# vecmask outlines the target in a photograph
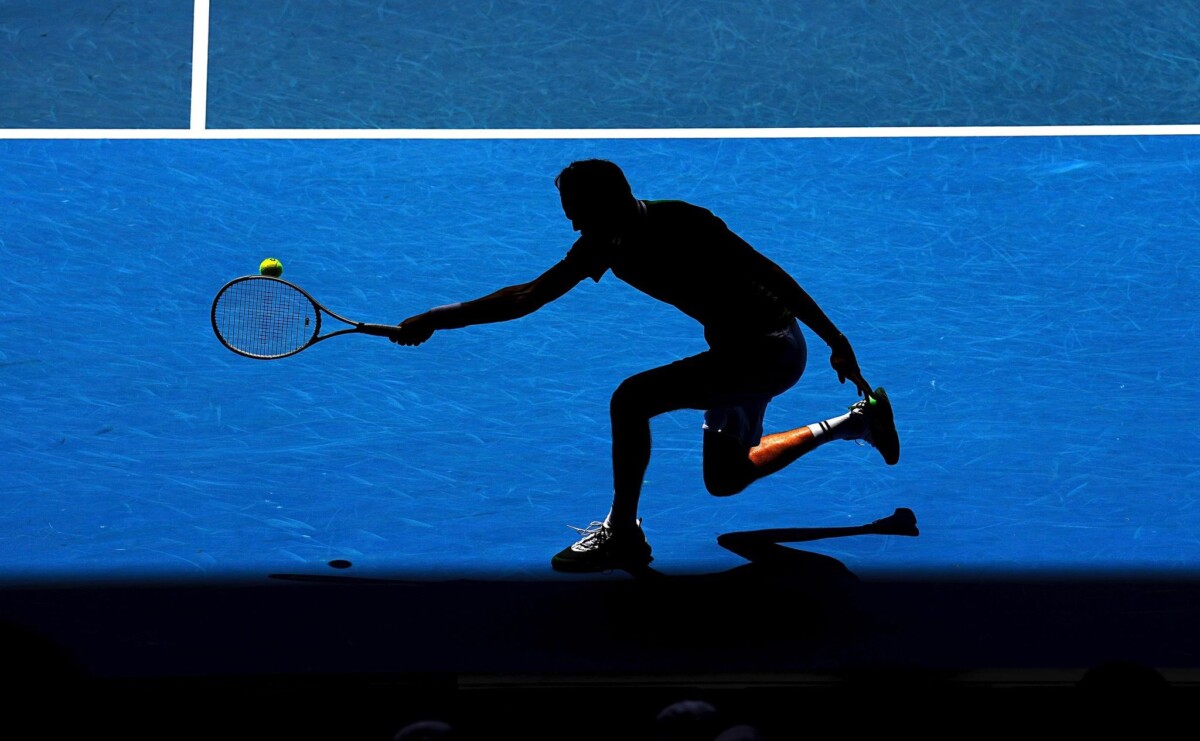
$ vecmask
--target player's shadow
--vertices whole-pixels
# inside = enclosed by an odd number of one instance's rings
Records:
[[[751,562],[725,573],[802,577],[819,582],[836,581],[847,577],[856,578],[839,560],[824,555],[783,546],[782,543],[808,542],[832,538],[869,535],[919,536],[919,530],[914,512],[907,508],[897,508],[893,514],[864,525],[820,528],[787,528],[729,532],[718,536],[718,544]],[[646,579],[665,578],[663,573],[647,566],[627,571],[633,576]]]
[[[898,508],[891,515],[860,526],[821,528],[787,528],[732,532],[718,536],[718,544],[749,562],[722,572],[682,576],[665,574],[649,567],[628,571],[634,578],[627,589],[614,593],[609,616],[617,630],[626,630],[645,640],[686,642],[721,635],[735,649],[738,641],[775,641],[784,636],[793,641],[861,628],[871,618],[860,602],[859,578],[837,558],[782,545],[835,538],[861,536],[919,536],[915,514],[909,508]],[[661,617],[662,633],[646,627],[645,614]]]

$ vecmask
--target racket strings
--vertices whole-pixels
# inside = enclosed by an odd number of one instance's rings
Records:
[[[308,344],[318,329],[316,312],[311,302],[303,293],[287,284],[277,281],[253,279],[234,283],[227,287],[217,301],[214,318],[218,333],[233,348],[240,352],[257,357],[279,357],[297,352]]]

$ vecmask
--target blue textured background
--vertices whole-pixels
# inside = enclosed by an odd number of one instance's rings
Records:
[[[321,569],[330,558],[351,558],[361,574],[484,572],[504,576],[550,576],[547,558],[608,508],[607,397],[623,376],[703,348],[698,327],[608,277],[519,322],[446,333],[414,350],[367,338],[338,339],[276,364],[232,356],[213,339],[206,312],[217,288],[275,254],[291,278],[336,310],[366,321],[386,321],[532,278],[564,254],[572,239],[550,180],[571,159],[601,155],[622,163],[641,197],[688,199],[713,209],[753,244],[792,271],[854,340],[868,378],[895,398],[904,448],[901,466],[885,468],[872,450],[834,443],[732,500],[710,499],[700,485],[698,413],[660,417],[642,510],[662,570],[716,569],[741,562],[714,542],[726,530],[860,524],[907,505],[920,517],[921,538],[851,538],[809,544],[861,573],[900,570],[1195,569],[1196,393],[1196,137],[507,140],[488,141],[0,140],[4,306],[0,310],[0,468],[0,574],[9,582],[74,574],[220,577]],[[791,2],[367,3],[301,2],[212,3],[208,123],[215,128],[920,126],[1195,123],[1200,116],[1195,3],[795,3]],[[189,108],[192,2],[0,2],[0,126],[8,128],[186,128]],[[807,377],[770,409],[768,427],[792,427],[833,415],[854,400],[814,352]]]
[[[547,558],[573,536],[566,526],[604,517],[609,499],[607,397],[625,375],[703,349],[699,326],[608,276],[517,322],[440,333],[421,348],[400,348],[372,337],[337,338],[281,362],[253,362],[222,349],[208,326],[208,304],[224,280],[254,271],[267,254],[282,258],[286,276],[350,318],[385,322],[531,278],[561,258],[573,238],[550,181],[572,157],[604,155],[623,163],[640,196],[686,198],[711,207],[752,243],[793,272],[854,341],[868,379],[891,390],[904,446],[901,464],[889,469],[871,449],[835,442],[731,500],[709,498],[700,484],[699,412],[659,417],[642,510],[661,568],[667,572],[736,564],[714,539],[728,530],[861,524],[905,505],[918,512],[920,539],[856,538],[808,544],[861,572],[900,569],[1195,568],[1196,435],[1189,422],[1199,399],[1189,379],[1196,361],[1197,221],[1181,204],[1196,203],[1197,141],[1190,137],[1113,138],[535,141],[7,141],[0,144],[9,223],[0,248],[4,261],[0,389],[7,412],[0,458],[7,525],[0,534],[0,567],[9,578],[45,570],[219,576],[319,567],[332,558],[351,558],[363,573],[480,571],[500,575],[548,575]],[[768,428],[789,428],[834,415],[853,399],[816,351],[805,378],[768,411]]]

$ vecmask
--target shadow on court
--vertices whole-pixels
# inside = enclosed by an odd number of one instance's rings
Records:
[[[726,573],[750,579],[762,576],[793,576],[805,578],[810,583],[819,583],[853,576],[841,562],[826,556],[785,547],[779,544],[790,542],[809,542],[825,539],[865,535],[919,536],[915,513],[907,508],[897,508],[893,514],[862,526],[823,528],[784,528],[729,532],[717,537],[718,544],[750,562],[749,566],[738,567]],[[628,571],[632,575],[639,578],[665,578],[664,574],[650,567]]]
[[[888,517],[857,527],[777,529],[724,533],[718,543],[748,562],[718,573],[666,575],[654,570],[553,581],[509,581],[475,577],[370,579],[349,576],[281,574],[257,584],[173,585],[169,584],[89,585],[0,590],[0,617],[44,638],[45,652],[85,696],[106,701],[134,695],[179,712],[220,705],[208,718],[215,726],[246,713],[278,731],[347,728],[346,707],[358,707],[360,729],[394,722],[401,711],[493,712],[586,711],[600,701],[622,710],[631,721],[665,702],[698,692],[779,716],[782,725],[798,690],[835,702],[862,702],[861,691],[889,695],[900,688],[1025,687],[1079,688],[1090,667],[1130,666],[1158,672],[1177,687],[1194,687],[1200,654],[1191,629],[1200,615],[1200,581],[1124,575],[1053,576],[1037,579],[972,575],[913,574],[891,579],[861,579],[837,559],[787,545],[834,538],[919,535],[915,514],[901,507]],[[306,716],[290,721],[262,710],[279,702],[305,704]],[[125,722],[117,702],[97,722]],[[1008,713],[1023,695],[1002,697]],[[988,701],[976,691],[970,699],[980,705]]]
[[[669,576],[649,566],[627,572],[636,580],[613,594],[607,613],[613,630],[622,640],[683,647],[701,645],[732,650],[733,654],[723,659],[727,666],[752,648],[765,646],[764,639],[775,649],[788,646],[818,660],[831,640],[836,645],[862,631],[870,630],[874,621],[864,603],[860,580],[844,563],[832,557],[782,545],[845,537],[881,535],[919,536],[915,514],[908,508],[899,508],[891,515],[861,526],[825,528],[786,528],[731,532],[717,536],[719,545],[746,559],[749,563],[718,573]]]

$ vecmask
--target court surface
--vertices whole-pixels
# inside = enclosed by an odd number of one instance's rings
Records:
[[[1188,3],[1051,5],[953,4],[633,3],[215,3],[208,21],[206,106],[194,106],[193,5],[144,2],[0,5],[7,74],[0,81],[0,195],[4,200],[0,458],[0,573],[8,619],[48,633],[98,676],[350,671],[459,673],[823,672],[897,665],[977,670],[1082,668],[1119,655],[1182,672],[1197,664],[1185,627],[1196,617],[1193,578],[1200,563],[1196,413],[1198,188],[1197,9]],[[336,338],[288,359],[261,363],[231,354],[214,339],[208,309],[218,288],[275,255],[291,280],[346,317],[385,323],[531,279],[563,257],[574,239],[551,181],[566,163],[593,156],[619,162],[639,197],[684,199],[707,207],[799,280],[853,342],[866,378],[893,398],[903,448],[899,466],[887,467],[872,448],[835,441],[732,499],[707,496],[700,477],[701,411],[659,416],[641,506],[659,580],[554,574],[548,559],[610,505],[608,398],[625,376],[705,349],[699,325],[607,276],[516,322],[443,332],[416,349],[369,337]],[[856,397],[832,372],[812,332],[805,377],[768,410],[768,429],[788,429],[840,414]],[[305,620],[392,609],[402,599],[412,636],[381,650],[386,620],[328,634],[299,658],[269,636],[300,638]],[[757,564],[717,543],[721,534],[792,528],[793,542]],[[915,511],[921,535],[828,537],[902,508]],[[130,630],[102,648],[74,616],[98,599]],[[214,602],[261,616],[196,640]],[[581,633],[603,636],[603,658],[556,622],[597,598]],[[716,639],[690,622],[701,613],[721,632],[756,636]],[[688,640],[704,638],[713,650],[693,656]]]
[[[3,537],[3,572],[9,580],[52,572],[220,578],[287,570],[322,570],[331,559],[350,559],[358,574],[457,572],[550,579],[547,559],[583,525],[606,514],[611,492],[607,408],[610,392],[628,375],[704,349],[700,326],[608,276],[519,321],[440,333],[418,349],[365,337],[335,338],[291,358],[262,363],[234,355],[217,343],[207,316],[212,297],[226,280],[253,272],[268,254],[283,260],[286,277],[349,318],[385,323],[533,278],[563,257],[573,238],[551,182],[561,162],[601,155],[622,163],[639,194],[704,203],[804,284],[853,341],[868,380],[891,391],[903,444],[901,465],[888,468],[871,448],[835,442],[733,498],[710,498],[700,481],[700,412],[681,411],[657,418],[642,510],[659,566],[665,572],[721,569],[740,561],[715,543],[718,533],[768,528],[858,525],[909,506],[923,526],[920,539],[851,538],[812,545],[860,572],[931,570],[1189,570],[1196,566],[1193,433],[1196,294],[1195,215],[1174,206],[1195,201],[1197,147],[1192,137],[529,141],[5,141],[3,184],[9,196],[4,357],[6,499],[18,517]],[[767,427],[785,430],[836,415],[856,398],[839,384],[811,333],[812,357],[804,379],[769,408]]]

